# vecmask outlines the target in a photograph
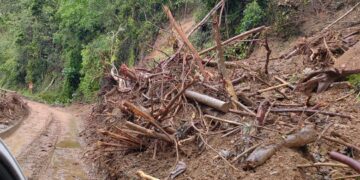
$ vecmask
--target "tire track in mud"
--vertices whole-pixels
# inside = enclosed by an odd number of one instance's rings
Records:
[[[75,107],[75,112],[73,107],[66,108],[54,107],[39,103],[30,101],[27,102],[30,108],[30,115],[23,122],[17,130],[8,137],[4,139],[10,150],[19,162],[20,165],[24,172],[25,176],[29,179],[35,179],[46,180],[50,179],[54,180],[89,179],[89,168],[81,159],[84,149],[80,144],[81,140],[78,135],[81,123],[81,116],[77,115],[84,110],[82,106]]]
[[[17,159],[23,170],[26,176],[30,179],[39,179],[40,175],[45,172],[50,162],[51,157],[55,149],[56,144],[61,131],[59,127],[59,122],[54,118],[53,114],[50,114],[48,121],[40,133],[23,152],[21,152]]]

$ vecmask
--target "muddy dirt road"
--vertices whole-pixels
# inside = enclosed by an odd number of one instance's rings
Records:
[[[64,179],[68,180],[73,179],[89,179],[81,159],[83,153],[78,134],[81,124],[81,120],[78,115],[76,115],[74,108],[65,108],[53,107],[43,104],[31,101],[27,101],[30,108],[30,115],[22,123],[19,128],[8,137],[3,139],[19,162],[26,176],[30,179]]]

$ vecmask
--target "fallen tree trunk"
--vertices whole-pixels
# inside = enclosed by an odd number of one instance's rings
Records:
[[[230,108],[231,104],[230,102],[225,102],[215,98],[205,95],[199,93],[194,91],[188,90],[186,90],[184,94],[185,94],[186,97],[194,100],[211,107],[223,112],[228,112]]]

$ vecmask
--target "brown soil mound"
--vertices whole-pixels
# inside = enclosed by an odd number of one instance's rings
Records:
[[[1,95],[0,100],[0,132],[4,132],[6,131],[23,119],[24,117],[28,115],[29,111],[27,106],[25,102],[21,99],[21,97],[14,93],[8,93],[0,92]]]

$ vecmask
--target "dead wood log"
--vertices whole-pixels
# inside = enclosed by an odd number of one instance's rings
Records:
[[[230,108],[231,104],[230,102],[225,102],[215,98],[202,94],[199,93],[194,91],[188,90],[186,90],[184,94],[185,94],[186,97],[192,99],[196,101],[223,112],[228,112]]]
[[[246,162],[244,168],[245,170],[252,169],[263,164],[281,148],[284,147],[293,148],[297,148],[313,142],[317,139],[317,134],[315,130],[310,126],[306,126],[298,132],[294,134],[290,135],[282,142],[259,147],[254,150],[249,156],[246,160]]]
[[[360,173],[360,162],[356,160],[345,155],[341,154],[337,152],[330,152],[329,154],[331,158],[342,163],[347,165],[353,169],[357,172]]]
[[[136,115],[142,117],[153,125],[160,130],[167,136],[171,139],[172,139],[170,135],[166,132],[154,118],[149,114],[148,113],[141,110],[133,104],[128,101],[124,101],[123,105],[126,107]]]
[[[314,129],[314,128],[310,126],[307,126],[303,128],[298,132],[290,135],[284,140],[283,146],[290,148],[296,148],[301,147],[313,142],[318,138],[317,133]]]
[[[204,67],[202,63],[202,60],[199,54],[195,48],[189,40],[185,34],[182,30],[181,28],[175,20],[170,10],[167,6],[165,6],[164,4],[163,9],[170,21],[170,23],[175,29],[184,42],[189,48],[191,52],[192,52],[195,57],[195,59],[203,76],[206,76],[207,78],[207,75],[205,71]]]
[[[276,151],[280,148],[279,146],[274,144],[269,144],[271,145],[264,146],[260,146],[253,151],[246,160],[243,169],[247,170],[254,169],[254,168],[263,164],[276,153]]]
[[[125,121],[125,126],[133,130],[138,131],[145,135],[149,137],[160,139],[171,143],[174,143],[173,139],[170,137],[169,137],[166,135],[159,133],[154,130],[148,129],[133,123],[128,121]]]
[[[265,118],[271,105],[269,101],[267,100],[263,101],[262,101],[259,106],[257,111],[256,118],[259,125],[262,126],[265,124]]]
[[[216,42],[216,45],[218,53],[218,70],[223,79],[223,80],[225,84],[225,88],[230,96],[234,101],[238,101],[238,97],[237,96],[233,85],[227,72],[227,70],[225,65],[224,52],[221,43],[221,38],[220,31],[218,25],[218,17],[215,13],[213,16],[213,28],[214,38]],[[236,107],[236,103],[232,106]]]
[[[320,93],[326,90],[332,83],[342,79],[350,75],[360,73],[360,69],[348,70],[339,70],[335,68],[330,68],[332,69],[316,71],[310,74],[299,82],[295,89],[296,90],[302,92],[308,96],[310,96],[313,91],[316,91],[316,93]]]
[[[136,172],[136,175],[143,180],[161,180],[159,179],[149,175],[144,172],[140,170]]]
[[[223,46],[227,45],[237,40],[239,40],[243,39],[248,36],[254,33],[260,32],[264,30],[265,29],[267,28],[265,26],[261,26],[256,28],[255,28],[248,31],[242,33],[227,40],[221,43],[222,47]],[[216,49],[216,46],[213,46],[211,47],[200,52],[199,51],[199,55],[202,55],[206,53],[215,49]]]

